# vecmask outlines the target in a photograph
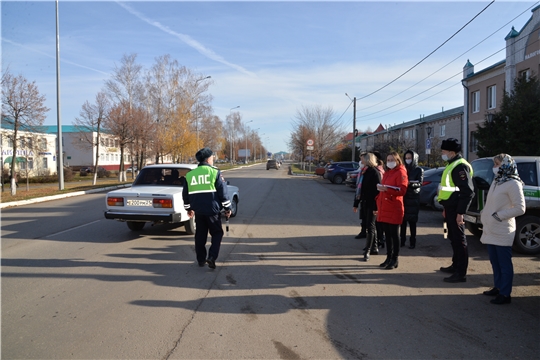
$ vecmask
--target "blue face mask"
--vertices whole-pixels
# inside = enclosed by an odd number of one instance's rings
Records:
[[[442,158],[444,161],[448,161],[449,158],[448,157],[446,154],[442,154]]]

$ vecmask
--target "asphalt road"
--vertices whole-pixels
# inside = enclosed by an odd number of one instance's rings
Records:
[[[513,300],[512,305],[498,306],[489,304],[490,298],[480,294],[492,284],[490,264],[484,246],[471,236],[469,277],[467,283],[447,284],[437,269],[450,263],[451,249],[448,241],[443,239],[441,213],[427,209],[422,209],[416,250],[401,248],[399,268],[388,271],[378,267],[385,255],[372,256],[371,262],[361,262],[364,242],[353,239],[359,230],[359,220],[352,210],[352,189],[320,179],[288,176],[285,168],[267,171],[263,164],[225,173],[227,180],[240,187],[239,215],[231,220],[230,236],[224,238],[216,270],[198,267],[195,261],[193,237],[185,234],[182,229],[160,226],[148,227],[140,233],[130,232],[125,224],[103,219],[104,194],[93,194],[2,210],[2,298],[1,351],[4,359],[209,359],[213,358],[318,359],[354,358],[403,359],[533,359],[540,355],[540,290],[539,257],[516,255]]]

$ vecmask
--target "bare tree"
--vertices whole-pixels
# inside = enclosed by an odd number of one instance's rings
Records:
[[[11,161],[11,194],[16,195],[15,177],[16,175],[17,147],[18,131],[35,131],[36,127],[42,125],[45,119],[45,115],[50,109],[43,105],[46,99],[45,96],[40,94],[35,82],[29,82],[23,75],[14,76],[7,71],[2,77],[2,118],[6,117],[13,121],[13,132],[8,137],[13,141],[13,155]]]
[[[121,169],[118,180],[121,181],[126,181],[126,175],[124,169],[124,161],[123,161],[126,148],[134,142],[134,130],[132,118],[138,116],[138,110],[130,109],[130,105],[126,102],[121,102],[121,103],[114,105],[111,109],[104,124],[118,140],[120,149],[120,159],[122,159],[120,163]]]
[[[297,111],[293,125],[296,128],[305,127],[312,135],[314,143],[314,148],[313,155],[319,162],[329,157],[332,152],[340,141],[343,135],[343,131],[331,107],[325,108],[319,105],[309,107],[303,107]]]
[[[74,122],[75,127],[79,130],[79,136],[82,141],[80,145],[83,149],[88,149],[96,152],[95,162],[93,165],[94,170],[93,175],[93,185],[97,184],[97,171],[99,164],[101,136],[102,129],[110,108],[110,103],[107,96],[104,92],[100,92],[96,95],[95,104],[90,104],[87,100],[83,105],[80,113],[80,117],[77,117]],[[96,136],[94,139],[94,132],[96,132]]]
[[[200,119],[199,129],[200,141],[199,147],[207,146],[217,153],[225,149],[225,145],[224,128],[223,123],[219,117],[214,115],[209,116],[205,116]]]

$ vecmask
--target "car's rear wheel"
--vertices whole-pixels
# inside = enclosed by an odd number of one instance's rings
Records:
[[[338,175],[334,176],[334,177],[332,181],[335,184],[342,184],[344,180],[343,176],[339,175]]]
[[[475,237],[480,238],[482,234],[482,231],[479,225],[468,222],[465,222],[465,225],[466,229],[470,231]]]
[[[536,254],[540,253],[540,217],[532,216],[524,216],[516,219],[516,233],[513,245],[513,249],[520,253],[527,254]]]
[[[194,235],[196,231],[196,229],[195,216],[184,222],[184,226],[185,230],[188,235]]]
[[[231,217],[235,217],[237,215],[238,209],[238,199],[235,195],[231,202],[231,208],[230,206],[231,212]]]
[[[138,222],[132,221],[128,221],[126,222],[129,229],[133,231],[140,231],[144,228],[145,224],[145,222]]]

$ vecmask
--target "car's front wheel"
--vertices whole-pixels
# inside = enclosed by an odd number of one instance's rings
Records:
[[[195,216],[184,222],[184,226],[185,230],[188,235],[194,235],[196,231],[196,229]]]
[[[435,194],[432,199],[431,204],[432,209],[439,211],[441,211],[445,208],[439,203],[438,199],[438,195],[436,194]]]
[[[144,228],[145,224],[145,222],[138,222],[132,221],[128,221],[126,222],[129,229],[133,231],[140,231]]]
[[[335,175],[332,181],[335,184],[342,184],[344,180],[343,176],[339,175]]]
[[[513,249],[520,253],[527,254],[536,254],[540,253],[540,217],[532,216],[524,216],[516,219],[516,230],[515,239],[513,245]]]

